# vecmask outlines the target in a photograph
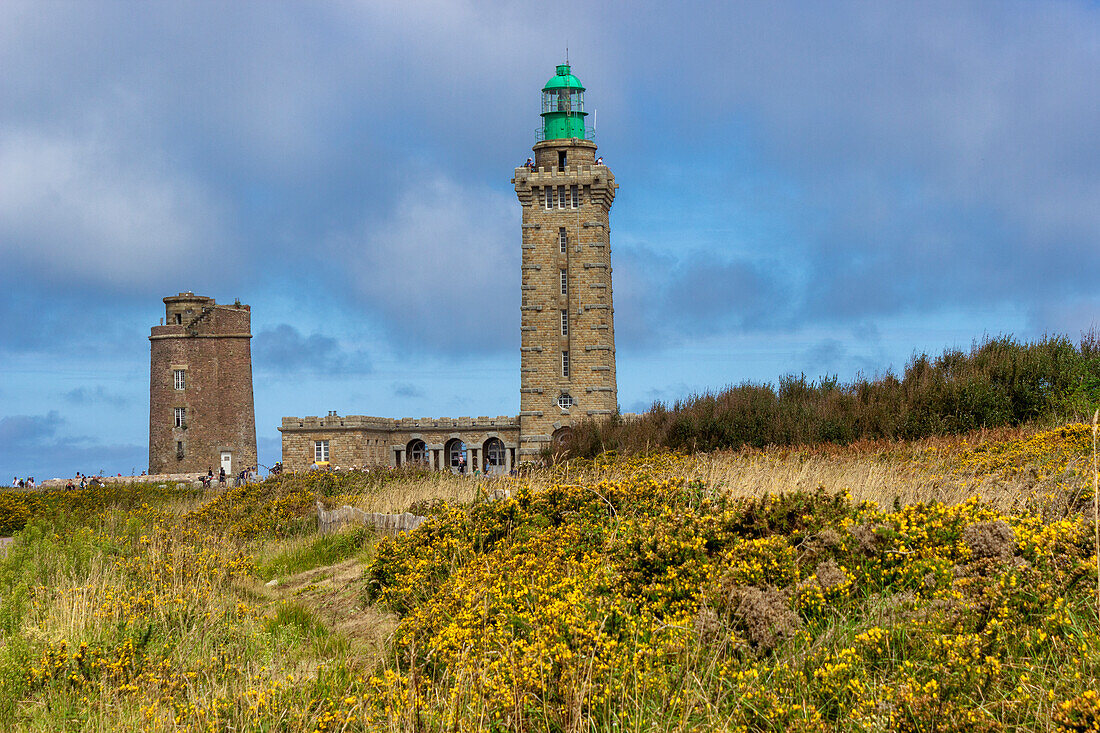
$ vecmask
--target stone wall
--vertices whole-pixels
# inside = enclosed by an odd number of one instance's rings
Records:
[[[617,393],[609,213],[617,186],[608,167],[595,164],[595,144],[584,139],[542,141],[534,147],[536,169],[516,168],[513,183],[522,208],[521,394],[520,399],[521,454],[530,459],[557,435],[561,436],[576,419],[612,414],[617,407]],[[566,393],[574,400],[571,408],[560,408],[558,399]],[[568,352],[568,375],[563,373],[563,352]],[[566,293],[562,292],[562,273],[566,278]],[[547,208],[547,190],[551,190],[550,204]],[[578,194],[574,207],[573,186]],[[565,167],[559,166],[564,153]]]

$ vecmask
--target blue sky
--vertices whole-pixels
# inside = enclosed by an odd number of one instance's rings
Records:
[[[0,476],[141,471],[147,463],[149,329],[163,314],[162,297],[185,290],[252,305],[256,413],[262,464],[277,461],[279,417],[327,413],[414,416],[514,414],[518,406],[520,213],[509,180],[535,140],[541,87],[568,50],[574,70],[585,84],[601,151],[621,186],[611,214],[620,401],[624,411],[745,380],[772,381],[787,373],[854,375],[899,370],[914,351],[966,347],[984,335],[1064,333],[1075,339],[1097,321],[1100,260],[1100,7],[1087,2],[873,2],[617,3],[371,2],[103,3],[5,1],[0,11]]]

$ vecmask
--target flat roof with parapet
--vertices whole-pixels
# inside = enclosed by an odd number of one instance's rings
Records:
[[[474,417],[464,416],[456,418],[444,417],[433,418],[429,417],[414,418],[410,417],[394,418],[354,415],[345,416],[329,415],[330,416],[283,417],[280,431],[290,431],[316,429],[362,429],[395,430],[416,428],[423,429],[447,429],[460,428],[469,429],[492,428],[518,428],[519,422],[517,416],[482,416]]]

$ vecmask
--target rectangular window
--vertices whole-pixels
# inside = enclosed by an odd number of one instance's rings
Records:
[[[571,188],[571,204],[572,208],[579,208],[579,191],[577,185],[573,185]]]
[[[559,239],[560,253],[565,254],[567,253],[567,249],[568,241],[566,230],[565,228],[559,228]]]
[[[570,367],[569,362],[569,351],[562,351],[562,376],[568,378],[570,373],[569,371]]]
[[[174,390],[184,390],[186,386],[186,370],[178,369],[174,371]]]
[[[174,426],[177,428],[184,428],[186,425],[186,408],[182,407],[176,407],[174,410]]]
[[[181,460],[185,457],[184,446],[182,441],[177,441],[177,459]]]
[[[565,208],[566,204],[565,187],[564,185],[557,187],[558,191],[558,208]]]
[[[314,445],[315,447],[315,462],[329,462],[329,440],[324,440],[322,441],[315,441]]]
[[[544,189],[545,204],[545,208],[549,209],[553,208],[554,200],[553,192],[554,190],[552,186],[546,186]]]
[[[566,269],[560,269],[560,286],[562,295],[568,295],[568,275]]]
[[[561,332],[562,336],[568,336],[569,326],[569,319],[568,310],[564,309],[560,311],[561,323]]]

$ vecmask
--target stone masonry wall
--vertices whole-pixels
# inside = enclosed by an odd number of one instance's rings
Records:
[[[612,414],[617,407],[617,393],[609,219],[609,213],[617,186],[609,168],[595,164],[595,144],[584,139],[543,141],[535,146],[535,169],[517,168],[513,181],[522,209],[521,393],[520,398],[521,454],[529,460],[577,419]],[[561,394],[568,393],[575,402],[569,410],[557,406]],[[563,375],[562,352],[569,353],[569,375]],[[577,186],[578,206],[573,207],[572,186]],[[563,334],[562,311],[567,312],[567,333]],[[562,294],[561,279],[563,271],[567,279],[566,293]],[[560,242],[563,230],[567,241],[564,253]],[[552,191],[549,209],[545,192],[549,187]],[[565,157],[564,169],[560,165],[562,152]]]
[[[498,438],[509,452],[509,467],[513,465],[519,444],[519,427],[515,417],[406,418],[396,419],[365,416],[347,416],[332,415],[324,417],[284,417],[281,424],[283,465],[288,471],[306,470],[315,459],[315,445],[317,441],[329,441],[329,462],[332,467],[353,468],[375,465],[394,466],[408,461],[407,453],[410,442],[421,439],[426,447],[425,463],[434,468],[445,468],[448,463],[443,451],[450,441],[459,440],[471,451],[468,460],[471,466],[483,467],[485,443],[492,438]]]

